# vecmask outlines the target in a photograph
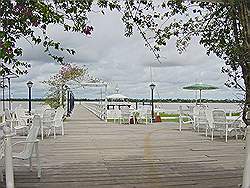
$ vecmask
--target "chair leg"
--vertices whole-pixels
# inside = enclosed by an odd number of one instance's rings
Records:
[[[64,125],[62,124],[61,128],[62,126],[62,135],[64,135]]]
[[[56,137],[56,127],[54,125],[54,140]]]
[[[49,136],[51,132],[51,126],[48,131],[47,135],[49,138]]]
[[[0,166],[0,181],[3,182],[3,170]],[[2,165],[2,159],[1,161],[1,167]]]
[[[32,158],[30,156],[29,161],[30,172],[31,170],[32,172]]]
[[[227,142],[228,138],[227,140],[228,132],[226,129],[226,133],[225,138],[226,136],[225,142]]]
[[[37,162],[38,174],[38,178],[42,177],[41,176],[41,168],[40,163],[39,152],[38,143],[36,143],[36,156]]]
[[[179,122],[179,130],[181,133],[182,127],[182,122],[180,117]]]
[[[41,139],[43,140],[44,137],[43,132],[43,126],[41,126]]]
[[[0,181],[3,182],[3,169],[0,169]]]
[[[211,139],[213,142],[214,136],[214,130],[212,130],[211,133]]]

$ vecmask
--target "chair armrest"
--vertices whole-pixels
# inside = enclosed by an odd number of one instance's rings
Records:
[[[54,121],[55,120],[45,121],[42,120],[42,123],[53,123]]]
[[[26,139],[28,137],[26,136],[13,136],[12,139]]]
[[[12,147],[19,144],[26,143],[38,143],[39,141],[39,139],[35,139],[37,140],[29,141],[19,141],[13,144],[12,143]]]
[[[34,116],[32,115],[33,116],[25,115],[24,116],[20,116],[20,118],[31,119],[33,119]]]
[[[179,118],[187,118],[191,120],[193,120],[190,116],[180,115]]]
[[[9,122],[17,122],[19,120],[15,119],[7,119],[4,121]]]

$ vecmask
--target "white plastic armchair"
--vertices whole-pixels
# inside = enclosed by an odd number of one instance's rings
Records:
[[[237,131],[231,122],[227,122],[226,118],[226,114],[224,110],[220,109],[216,109],[212,111],[213,122],[212,135],[212,139],[213,141],[214,131],[217,131],[221,133],[225,133],[225,142],[229,141],[228,140],[228,133],[232,133],[230,132],[235,131],[236,137],[237,139]]]
[[[39,155],[38,144],[39,140],[37,138],[41,125],[41,120],[40,116],[36,115],[35,115],[32,122],[32,125],[28,133],[28,135],[24,141],[19,141],[13,144],[12,147],[13,147],[19,144],[24,144],[24,146],[23,150],[19,153],[13,153],[13,157],[14,159],[29,160],[30,168],[31,171],[32,169],[32,159],[34,156],[37,160],[37,165],[38,173],[37,175],[40,179],[41,175],[41,171]]]
[[[189,110],[183,110],[182,106],[179,106],[179,131],[182,131],[182,125],[185,124],[193,124],[194,122],[192,118],[188,115],[190,112]]]
[[[10,124],[11,131],[12,133],[14,128],[14,130],[18,129],[18,127],[14,127],[16,124],[17,126],[17,119],[13,117],[15,116],[10,114],[12,113],[8,110],[5,110],[4,113],[4,122],[6,122],[9,126]],[[19,128],[23,128],[25,127],[21,127]]]
[[[131,115],[129,107],[128,107],[124,106],[126,107],[121,107],[121,119],[123,124],[125,120],[128,120],[128,124],[130,124],[130,119]]]
[[[21,130],[21,129],[25,131],[27,131],[29,128],[29,123],[27,123],[31,120],[30,118],[32,117],[25,114],[25,109],[23,109],[19,107],[17,109],[16,107],[15,114],[16,118],[15,120],[17,123],[17,125],[13,127],[15,130],[15,134],[17,130]]]
[[[144,123],[144,120],[146,125],[148,124],[148,120],[150,117],[148,109],[143,107],[144,108],[142,108],[138,110],[139,114],[138,120],[140,123]]]
[[[41,133],[41,138],[43,141],[44,135],[44,130],[46,129],[48,130],[47,135],[49,136],[51,131],[53,127],[53,123],[55,122],[53,122],[55,114],[55,110],[51,108],[44,110],[43,115],[42,113],[42,118]]]
[[[61,134],[64,135],[64,129],[63,120],[65,113],[65,112],[64,108],[60,106],[60,107],[57,108],[53,121],[54,138],[55,139],[56,137],[56,128],[61,128]]]
[[[205,130],[206,138],[207,136],[209,128],[210,130],[209,121],[207,115],[208,115],[207,111],[208,109],[204,107],[200,107],[198,114],[195,118],[196,128],[198,132],[201,130]]]
[[[113,115],[114,119],[114,123],[116,123],[116,119],[120,124],[121,122],[121,116],[122,118],[121,114],[121,110],[117,107],[119,106],[114,106],[114,109],[113,113],[114,111]]]

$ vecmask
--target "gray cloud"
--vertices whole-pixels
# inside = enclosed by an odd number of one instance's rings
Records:
[[[137,32],[130,38],[124,37],[124,27],[118,14],[114,12],[108,12],[105,16],[94,14],[90,15],[90,25],[94,25],[94,32],[90,37],[86,37],[78,33],[66,33],[61,31],[60,27],[51,26],[49,29],[49,35],[62,43],[66,48],[74,48],[77,52],[75,56],[67,55],[65,57],[66,61],[74,63],[80,66],[87,66],[91,74],[109,83],[109,94],[113,93],[117,84],[122,94],[126,95],[132,98],[149,98],[150,92],[149,85],[151,81],[150,67],[152,66],[153,80],[156,84],[156,96],[162,98],[194,98],[194,92],[183,90],[182,87],[196,82],[202,82],[211,84],[221,87],[216,92],[212,91],[204,92],[204,97],[211,98],[235,98],[236,91],[223,86],[227,78],[226,75],[221,74],[222,61],[213,55],[209,56],[205,55],[205,49],[198,44],[196,38],[191,44],[189,48],[181,55],[176,51],[174,41],[170,41],[167,47],[162,49],[161,54],[163,56],[162,63],[157,62],[151,52],[145,47],[144,42]],[[41,47],[33,46],[29,45],[26,41],[22,40],[19,44],[23,46],[25,51],[24,56],[21,58],[31,63],[32,67],[27,75],[22,76],[18,79],[13,80],[13,92],[16,97],[27,97],[27,89],[26,82],[31,79],[34,83],[33,92],[33,97],[42,97],[46,94],[47,88],[41,82],[57,72],[60,66],[52,61],[43,51]],[[74,91],[77,97],[85,97],[96,98],[100,97],[100,88],[79,88]]]

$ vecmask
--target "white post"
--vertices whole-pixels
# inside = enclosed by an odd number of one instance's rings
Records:
[[[12,152],[11,137],[12,137],[10,129],[6,127],[4,127],[4,133],[6,138],[5,142],[5,165],[6,181],[6,188],[14,188],[14,180],[13,169],[13,165]]]

